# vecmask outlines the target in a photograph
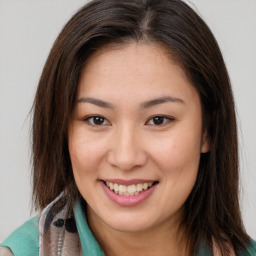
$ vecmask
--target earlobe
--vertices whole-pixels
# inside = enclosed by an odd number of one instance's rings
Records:
[[[208,135],[207,131],[206,133],[205,131],[202,137],[201,149],[201,153],[205,153],[209,152],[210,148],[210,141]]]

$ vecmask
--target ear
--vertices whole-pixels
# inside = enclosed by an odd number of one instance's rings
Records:
[[[210,142],[209,137],[207,131],[204,131],[202,136],[201,147],[201,153],[205,153],[209,152],[210,146]]]

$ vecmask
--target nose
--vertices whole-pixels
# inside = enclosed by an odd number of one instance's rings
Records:
[[[119,168],[119,169],[124,171],[131,170],[136,167],[142,166],[146,164],[147,158],[146,151],[144,150],[142,140],[136,129],[131,127],[126,126],[121,128],[117,129],[113,135],[111,143],[111,148],[108,154],[108,162],[112,165]]]

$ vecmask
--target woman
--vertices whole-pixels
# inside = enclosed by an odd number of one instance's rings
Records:
[[[3,242],[4,255],[87,255],[256,255],[256,245],[245,232],[241,218],[238,199],[238,156],[236,122],[232,92],[226,68],[217,43],[208,27],[194,11],[180,0],[138,0],[134,1],[96,0],[84,6],[74,15],[61,32],[51,51],[40,79],[34,105],[33,132],[33,193],[36,209],[40,210],[40,214],[20,227]]]

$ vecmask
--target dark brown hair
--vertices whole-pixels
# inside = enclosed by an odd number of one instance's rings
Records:
[[[34,103],[33,130],[33,195],[36,208],[42,209],[63,191],[73,200],[77,191],[73,176],[67,143],[67,129],[75,103],[79,78],[81,70],[89,56],[98,49],[109,43],[118,43],[137,42],[141,41],[158,43],[166,46],[184,70],[199,94],[202,102],[204,128],[207,130],[210,142],[210,152],[201,155],[200,165],[196,183],[190,195],[185,204],[186,210],[184,218],[184,223],[190,235],[191,252],[195,252],[202,241],[210,245],[213,237],[224,255],[228,255],[227,250],[227,241],[231,242],[237,252],[242,251],[250,240],[244,230],[241,218],[238,195],[239,177],[237,131],[234,103],[228,74],[218,45],[210,30],[204,22],[190,7],[180,0],[96,0],[90,2],[78,11],[65,26],[56,40],[44,67],[39,83]]]

